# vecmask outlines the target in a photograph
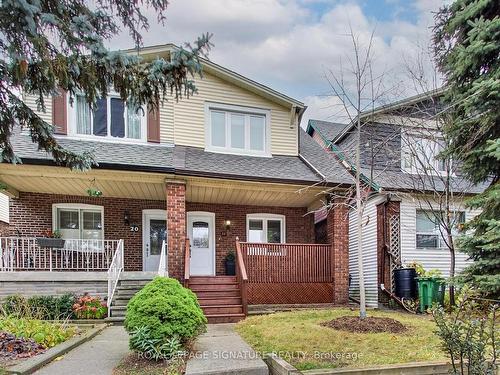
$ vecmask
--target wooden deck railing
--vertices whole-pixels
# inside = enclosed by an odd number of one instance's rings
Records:
[[[189,240],[187,237],[185,240],[185,244],[184,265],[184,286],[187,288],[189,285],[190,271],[190,261],[191,253]]]
[[[242,242],[237,244],[240,248],[242,260],[246,269],[247,278],[249,283],[332,283],[332,256],[331,245],[319,244],[286,244],[264,243],[250,243]]]
[[[247,286],[248,277],[243,255],[240,243],[237,238],[236,245],[236,273],[237,279],[239,283],[241,293],[243,312],[246,316],[248,312]]]

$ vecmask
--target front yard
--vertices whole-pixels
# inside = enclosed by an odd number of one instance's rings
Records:
[[[439,338],[434,334],[435,325],[430,317],[385,311],[369,311],[367,316],[392,318],[402,323],[407,329],[401,333],[352,333],[323,326],[320,324],[346,315],[356,316],[358,312],[348,309],[327,309],[323,310],[310,310],[278,313],[267,315],[250,317],[237,324],[236,330],[255,350],[261,353],[275,352],[300,370],[320,368],[354,367],[424,361],[447,360],[445,353],[441,350]]]

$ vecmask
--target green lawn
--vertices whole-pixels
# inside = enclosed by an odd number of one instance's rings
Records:
[[[358,312],[347,309],[326,309],[322,310],[305,310],[250,317],[238,323],[236,329],[241,336],[256,350],[263,353],[276,352],[300,370],[319,368],[354,367],[424,361],[435,361],[447,359],[441,349],[438,337],[433,332],[436,327],[430,317],[413,315],[395,312],[381,311],[369,311],[368,316],[385,317],[396,319],[409,329],[405,332],[400,334],[378,333],[351,333],[320,326],[320,323],[347,315],[356,315]]]

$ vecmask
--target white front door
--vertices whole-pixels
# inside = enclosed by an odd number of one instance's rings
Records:
[[[188,234],[191,248],[190,271],[190,275],[195,275],[210,276],[215,275],[215,243],[214,232],[215,214],[207,212],[188,212],[187,215],[188,219],[187,222]]]
[[[143,210],[143,271],[158,271],[163,241],[166,240],[167,233],[166,224],[166,210]]]

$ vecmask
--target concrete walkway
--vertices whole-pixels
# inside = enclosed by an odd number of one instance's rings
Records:
[[[186,375],[209,375],[216,374],[220,375],[229,374],[254,375],[267,375],[269,374],[267,365],[257,355],[252,348],[250,348],[234,330],[234,324],[211,324],[207,326],[207,333],[203,334],[196,341],[194,347],[194,352],[187,363],[186,371]]]
[[[97,336],[66,354],[59,360],[54,361],[34,373],[38,375],[65,375],[69,374],[74,375],[110,375],[113,369],[129,351],[128,346],[128,335],[122,326],[111,326],[106,328]]]

